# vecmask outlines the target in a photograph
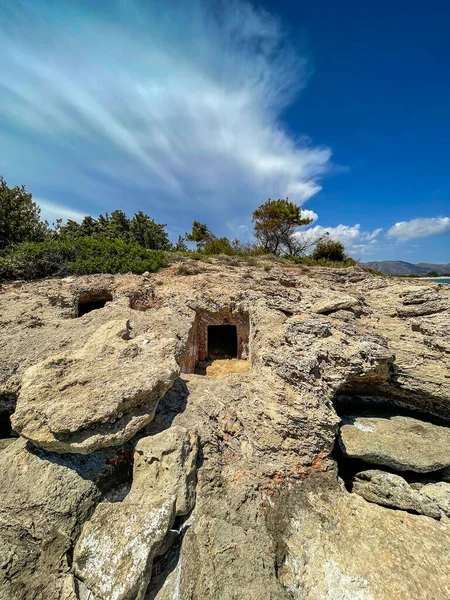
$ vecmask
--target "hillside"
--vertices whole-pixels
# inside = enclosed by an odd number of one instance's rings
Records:
[[[450,263],[445,264],[423,263],[415,264],[403,261],[370,261],[372,262],[358,263],[363,267],[377,270],[388,275],[402,275],[427,274],[433,271],[439,274],[445,274],[450,273]]]

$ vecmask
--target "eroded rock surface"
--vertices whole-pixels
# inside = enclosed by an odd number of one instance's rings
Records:
[[[55,355],[31,367],[24,373],[20,395],[12,421],[15,430],[38,446],[51,451],[89,453],[104,447],[121,444],[127,441],[153,418],[159,400],[172,385],[179,372],[176,360],[175,343],[171,338],[147,339],[143,335],[132,338],[132,329],[128,321],[116,320],[102,325],[80,350],[72,354]]]
[[[215,260],[195,263],[195,275],[177,275],[176,265],[147,276],[95,276],[2,285],[0,292],[0,415],[2,399],[20,396],[13,424],[35,444],[49,444],[59,455],[16,440],[0,453],[0,471],[8,483],[6,509],[0,504],[1,568],[0,600],[99,600],[142,596],[149,580],[145,600],[238,600],[324,600],[450,600],[449,550],[450,533],[445,511],[447,469],[432,471],[446,464],[450,402],[449,354],[446,346],[450,290],[421,281],[374,277],[357,268],[338,269],[273,266],[267,261],[258,266]],[[388,470],[414,466],[424,469],[408,487],[438,507],[440,519],[382,506],[346,490],[336,471],[335,447],[341,421],[334,408],[337,397],[375,398],[375,420],[379,397],[395,411],[415,411],[417,426],[407,435],[416,442],[404,457],[398,438],[405,431],[399,415],[388,419],[395,430],[377,446],[375,456],[390,457]],[[238,372],[220,370],[220,378],[193,372],[199,347],[207,348],[195,325],[206,315],[247,324],[245,344],[241,339]],[[102,294],[110,299],[104,307],[75,318],[79,300]],[[74,361],[73,368],[42,369],[55,354]],[[442,424],[425,451],[418,450],[434,417]],[[110,337],[105,332],[129,321],[129,339]],[[87,360],[82,351],[97,337],[99,350]],[[159,399],[146,401],[160,377],[164,380]],[[197,470],[193,469],[193,450],[192,432],[198,432]],[[115,472],[134,470],[133,481],[118,481]],[[114,489],[105,492],[102,476],[105,468]],[[35,464],[18,488],[24,466]],[[82,379],[84,369],[89,377],[84,385],[65,385]],[[28,378],[38,364],[43,378]],[[121,445],[81,456],[99,446]],[[336,302],[344,297],[354,299],[345,306]],[[325,313],[314,311],[321,304],[329,306]],[[219,372],[214,364],[203,372]]]
[[[440,426],[413,418],[402,416],[394,416],[390,418],[356,417],[352,424],[347,424],[342,427],[340,433],[340,444],[344,453],[349,457],[361,459],[369,463],[385,465],[394,469],[402,471],[411,471],[422,473],[437,471],[450,465],[450,428]]]
[[[377,470],[368,470],[358,473],[353,483],[353,491],[361,496],[368,501],[385,506],[409,511],[435,518],[440,518],[441,513],[439,507],[431,498],[431,497],[413,489],[403,478],[397,475]]]
[[[62,456],[35,449],[23,439],[18,439],[0,454],[1,485],[0,490],[0,600],[59,600],[65,597],[64,590],[71,587],[70,555],[83,523],[90,516],[96,505],[113,486],[118,486],[127,476],[127,468],[124,459],[129,450],[125,449],[92,454],[88,457],[71,455]]]
[[[74,551],[74,573],[95,596],[105,600],[142,600],[150,580],[153,558],[167,550],[168,542],[174,541],[170,531],[176,516],[185,515],[192,510],[195,503],[196,463],[198,449],[197,436],[178,426],[151,437],[142,439],[136,446],[133,482],[130,492],[121,503],[102,503],[98,505],[91,519],[85,524]]]

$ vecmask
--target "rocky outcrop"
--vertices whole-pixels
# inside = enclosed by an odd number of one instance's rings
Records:
[[[33,599],[58,600],[65,598],[63,590],[71,588],[70,555],[83,523],[90,515],[99,501],[114,487],[118,487],[126,481],[128,469],[124,460],[129,450],[125,449],[96,453],[88,457],[70,455],[60,456],[33,448],[24,439],[17,439],[0,454],[0,470],[2,484],[0,488],[0,599],[5,600],[28,600]]]
[[[29,368],[24,375],[20,394],[12,422],[15,430],[36,445],[51,451],[89,453],[102,448],[124,443],[150,422],[153,417],[159,400],[172,385],[179,372],[179,368],[175,359],[175,345],[172,339],[148,339],[143,336],[132,337],[132,328],[128,322],[118,320],[108,322],[97,330],[91,338],[77,353],[55,355]]]
[[[404,600],[447,600],[450,577],[450,564],[441,558],[450,552],[450,528],[441,521],[399,510],[392,510],[366,501],[356,494],[349,494],[340,487],[334,476],[316,474],[284,491],[274,500],[269,513],[269,525],[274,529],[278,547],[278,577],[294,600],[390,600],[394,597]]]
[[[414,317],[433,314],[450,309],[450,303],[447,297],[430,288],[416,289],[406,291],[401,294],[402,300],[401,304],[397,307],[397,315],[401,317]]]
[[[256,257],[259,267],[233,259],[197,261],[189,276],[177,275],[176,264],[153,275],[95,276],[4,284],[0,290],[0,419],[5,398],[19,399],[12,425],[30,440],[8,441],[0,456],[0,472],[7,487],[0,492],[0,600],[98,600],[115,597],[160,600],[188,599],[305,600],[390,600],[393,596],[408,600],[448,600],[450,533],[445,505],[447,469],[432,471],[448,463],[448,424],[450,420],[449,356],[444,347],[447,310],[413,317],[399,316],[396,309],[448,301],[450,291],[427,283],[374,277],[358,268],[338,270],[277,265]],[[377,444],[357,437],[358,455],[372,465],[339,453],[335,442],[339,433],[338,398],[348,397],[363,410],[343,426],[343,437],[369,433],[354,426],[364,417],[390,425]],[[209,325],[236,326],[239,357],[197,369],[196,362],[207,358]],[[351,485],[358,471],[373,469],[373,455],[387,462],[382,469],[417,468],[419,473],[397,472],[359,481],[381,504],[366,501]],[[106,304],[80,317],[80,303],[102,294]],[[434,517],[417,514],[404,498],[421,494],[421,510]],[[335,302],[344,297],[357,301],[345,308]],[[331,311],[313,312],[319,304],[335,307]],[[406,424],[398,414],[417,415]],[[381,410],[387,404],[390,419]]]
[[[357,474],[353,484],[353,492],[360,495],[366,500],[380,505],[409,511],[435,518],[440,518],[441,512],[437,504],[429,497],[411,488],[407,482],[400,476],[390,473],[377,470],[367,470]]]
[[[356,417],[351,424],[346,424],[341,428],[339,441],[342,449],[347,457],[360,459],[370,463],[384,465],[400,471],[411,471],[422,473],[436,471],[450,465],[450,428],[440,426],[408,417],[400,416],[394,416],[390,418]]]
[[[167,550],[176,535],[170,531],[176,516],[185,515],[191,511],[195,503],[196,463],[198,449],[197,436],[179,427],[174,427],[169,430],[142,440],[136,446],[133,482],[130,492],[123,502],[114,504],[99,504],[90,520],[85,525],[74,551],[74,573],[95,596],[105,600],[143,600],[150,579],[153,559]]]

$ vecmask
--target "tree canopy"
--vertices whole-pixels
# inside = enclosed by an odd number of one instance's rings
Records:
[[[299,250],[298,242],[295,235],[299,227],[310,224],[313,220],[306,217],[302,217],[300,207],[287,199],[282,199],[272,200],[269,198],[265,203],[261,205],[253,212],[252,219],[254,226],[254,235],[262,246],[265,252],[272,253],[277,255],[284,254],[295,256],[298,254]]]
[[[3,250],[9,246],[25,241],[42,241],[48,233],[48,226],[47,222],[42,222],[40,218],[40,208],[32,199],[32,194],[27,192],[24,186],[9,188],[4,178],[0,175],[0,250]]]

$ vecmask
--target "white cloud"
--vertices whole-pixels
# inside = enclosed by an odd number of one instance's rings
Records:
[[[426,237],[434,235],[438,235],[450,232],[450,217],[436,217],[432,218],[419,218],[408,221],[398,222],[388,230],[386,237],[395,238],[401,242],[416,238]]]
[[[381,227],[371,232],[367,231],[361,231],[360,223],[352,226],[340,224],[335,227],[325,227],[318,225],[311,227],[299,232],[298,235],[304,240],[316,240],[322,236],[328,234],[331,239],[341,242],[349,255],[372,253],[375,245],[378,241],[378,236],[382,231]]]
[[[330,169],[330,148],[313,146],[308,139],[294,139],[280,125],[281,112],[307,84],[308,61],[289,48],[277,20],[244,0],[232,0],[216,5],[205,0],[191,0],[188,11],[183,0],[145,2],[141,0],[107,3],[107,19],[100,8],[79,12],[75,3],[50,3],[46,9],[30,0],[22,1],[19,11],[7,3],[0,22],[0,51],[3,59],[0,74],[0,127],[3,120],[22,134],[8,138],[8,155],[0,158],[9,170],[6,175],[11,179],[23,177],[23,162],[27,163],[27,186],[39,190],[57,186],[62,198],[65,190],[77,191],[90,200],[93,214],[129,203],[131,211],[140,208],[163,214],[164,220],[176,210],[178,218],[214,218],[211,228],[225,226],[231,212],[240,221],[268,197],[288,197],[300,205],[321,190],[320,178]]]
[[[314,222],[318,219],[318,215],[313,210],[307,209],[302,209],[301,214],[302,218],[307,218],[312,219],[312,222]]]
[[[41,217],[49,221],[50,224],[54,222],[59,218],[70,219],[80,222],[85,215],[84,213],[74,210],[69,207],[40,198],[33,196],[33,201],[39,205],[41,209]]]

